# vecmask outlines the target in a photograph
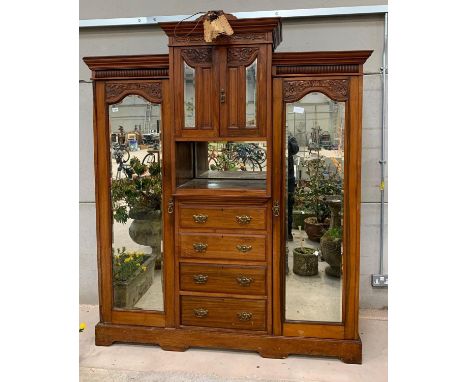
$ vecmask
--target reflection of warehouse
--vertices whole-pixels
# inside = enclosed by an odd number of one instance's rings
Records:
[[[322,143],[326,140],[337,149],[342,149],[342,132],[344,124],[345,107],[343,102],[337,102],[332,100],[320,93],[310,93],[303,98],[299,103],[292,103],[287,105],[286,114],[286,123],[289,135],[295,136],[301,149],[306,146],[311,142],[316,144],[320,143],[320,135],[322,138]]]
[[[159,134],[161,127],[161,114],[160,105],[151,104],[142,98],[137,96],[133,97],[125,97],[121,103],[109,106],[110,124],[110,133],[118,133],[119,126],[123,127],[125,132],[139,131],[141,134],[150,133],[154,133]]]

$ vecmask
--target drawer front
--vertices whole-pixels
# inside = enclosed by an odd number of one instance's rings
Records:
[[[226,260],[241,260],[266,261],[266,237],[262,236],[214,234],[201,234],[179,233],[180,257],[185,258],[219,259]]]
[[[266,288],[265,284],[266,276],[266,269],[263,267],[247,267],[219,265],[180,264],[180,289],[187,291],[240,294],[249,295],[266,295]]]
[[[266,207],[225,207],[201,208],[189,206],[181,206],[179,210],[180,214],[179,223],[181,228],[198,228],[221,229],[253,229],[266,230]]]
[[[250,300],[223,298],[217,298],[181,296],[181,324],[185,325],[233,329],[250,330],[266,330],[266,300]]]

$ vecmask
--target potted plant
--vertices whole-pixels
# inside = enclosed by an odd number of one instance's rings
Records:
[[[123,308],[132,308],[147,291],[153,282],[154,276],[154,271],[156,256],[152,254],[148,256],[141,252],[127,252],[125,247],[117,248],[117,254],[112,248],[113,260],[113,285],[114,307]]]
[[[156,258],[156,268],[161,268],[161,214],[162,180],[160,164],[157,162],[153,162],[148,166],[142,164],[138,158],[134,157],[129,161],[130,171],[133,175],[130,177],[112,180],[111,189],[112,198],[113,216],[115,221],[121,223],[126,223],[129,219],[133,219],[129,229],[129,234],[133,241],[139,244],[152,247],[152,253]]]
[[[340,163],[336,159],[332,159],[328,165],[318,149],[317,152],[317,157],[310,159],[306,162],[306,172],[308,179],[304,181],[304,186],[302,191],[304,199],[313,216],[309,217],[304,220],[304,228],[310,240],[315,241],[319,241],[321,237],[329,226],[329,220],[331,216],[330,208],[323,199],[324,196],[331,195],[341,194],[342,188],[342,180]]]

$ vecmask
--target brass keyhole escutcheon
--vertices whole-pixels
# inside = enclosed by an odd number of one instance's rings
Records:
[[[274,201],[273,208],[272,207],[273,215],[276,217],[278,217],[280,213],[280,208],[279,201]]]

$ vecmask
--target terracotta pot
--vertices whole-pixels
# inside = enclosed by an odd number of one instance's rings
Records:
[[[309,239],[313,241],[319,241],[322,236],[326,231],[328,228],[328,224],[326,223],[318,223],[316,217],[309,217],[304,220],[304,229]]]

